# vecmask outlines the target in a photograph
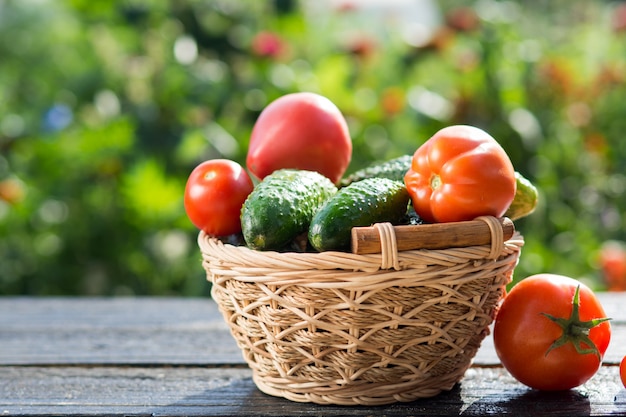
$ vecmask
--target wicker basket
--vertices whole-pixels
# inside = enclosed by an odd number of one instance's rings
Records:
[[[501,224],[494,218],[484,218],[491,230],[491,244],[450,249],[397,251],[392,227],[380,226],[382,253],[366,255],[339,252],[305,253],[262,252],[226,244],[201,233],[198,238],[208,279],[212,282],[212,296],[219,306],[253,374],[254,383],[263,392],[295,401],[345,405],[378,405],[430,397],[453,387],[463,376],[487,332],[498,303],[518,261],[524,238],[517,233],[504,242]]]

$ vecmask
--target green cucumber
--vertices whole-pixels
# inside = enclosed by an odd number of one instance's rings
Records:
[[[516,192],[514,199],[504,215],[512,220],[516,220],[530,215],[535,209],[538,203],[538,191],[534,184],[520,173],[516,171],[515,173],[516,179]]]
[[[337,187],[326,177],[316,172],[303,170],[284,169],[275,171],[260,182],[244,202],[241,215],[242,233],[248,247],[259,250],[281,250],[300,234],[307,232],[311,220],[320,207],[332,196],[337,192]]]
[[[387,178],[398,181],[403,182],[404,176],[410,167],[412,162],[412,155],[404,155],[399,157],[384,161],[375,163],[369,166],[354,172],[340,181],[340,186],[346,186],[354,182],[373,177]]]
[[[409,197],[408,191],[402,182],[384,178],[368,178],[353,183],[340,189],[317,213],[311,222],[308,237],[310,243],[317,251],[340,250],[349,250],[351,243],[351,231],[352,227],[367,226],[380,222],[390,222],[394,224],[399,224],[406,220]]]

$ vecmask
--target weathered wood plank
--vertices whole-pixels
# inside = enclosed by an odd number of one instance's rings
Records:
[[[508,414],[542,416],[623,415],[626,411],[626,393],[618,382],[617,367],[603,367],[593,379],[578,389],[563,393],[536,392],[528,389],[514,380],[500,368],[471,368],[464,379],[453,390],[428,399],[375,407],[361,407],[321,406],[297,403],[263,394],[253,385],[249,369],[186,367],[8,367],[0,368],[0,415],[33,415],[37,414],[70,415],[104,414],[109,415],[161,415],[252,416],[365,415],[405,416]]]
[[[242,362],[241,354],[214,302],[207,299],[151,298],[0,298],[0,364],[180,364],[237,364]]]
[[[243,364],[240,352],[230,334],[214,302],[208,299],[154,298],[19,298],[0,298],[0,364],[154,364],[187,365]],[[622,307],[626,300],[626,293],[599,293],[601,299],[609,317],[613,318],[613,339],[606,354],[605,364],[617,364],[626,353],[626,309]],[[481,348],[475,358],[474,363],[484,365],[497,365],[499,361],[494,350],[491,336],[485,339]]]

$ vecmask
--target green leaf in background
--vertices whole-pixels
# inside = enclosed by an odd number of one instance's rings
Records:
[[[137,163],[124,174],[121,185],[121,192],[125,206],[132,221],[149,227],[174,221],[182,215],[183,205],[184,183],[179,179],[168,177],[164,170],[163,165],[152,159],[148,159]]]

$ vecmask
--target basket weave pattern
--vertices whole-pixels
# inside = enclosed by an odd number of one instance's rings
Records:
[[[301,253],[261,252],[225,244],[202,233],[198,238],[208,279],[212,282],[212,296],[219,306],[253,374],[253,378],[260,391],[295,401],[349,405],[361,404],[374,405],[434,396],[453,387],[463,376],[488,330],[499,301],[518,261],[523,239],[518,233],[504,243],[501,230],[492,229],[492,245],[434,250],[394,251],[393,228],[380,227],[383,254],[359,255],[341,252]]]

